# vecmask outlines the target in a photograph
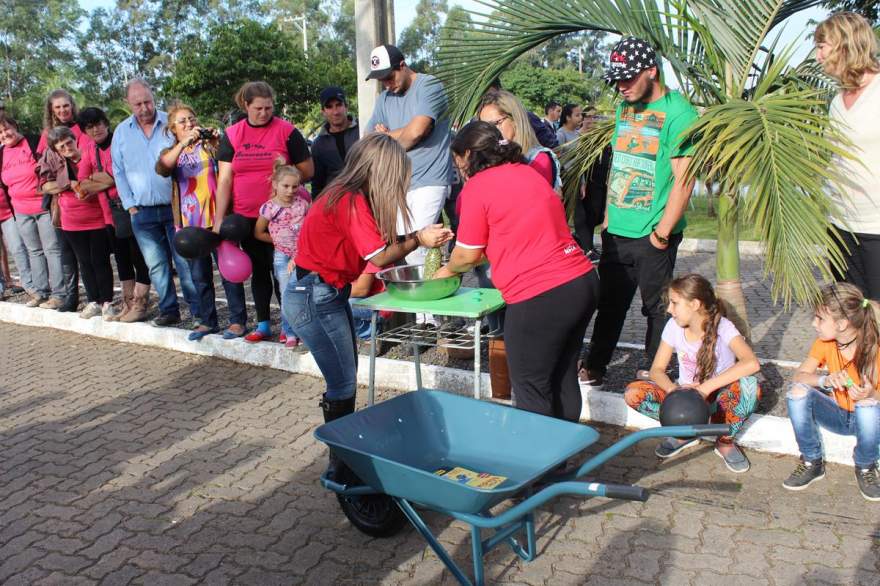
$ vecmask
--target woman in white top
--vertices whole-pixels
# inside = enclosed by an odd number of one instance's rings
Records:
[[[880,122],[880,63],[877,58],[878,43],[870,24],[863,16],[849,12],[841,12],[831,16],[817,27],[815,34],[816,58],[822,65],[826,73],[839,80],[842,89],[831,102],[830,117],[855,148],[855,159],[845,159],[835,155],[832,164],[841,170],[845,182],[839,190],[835,189],[831,194],[840,214],[830,219],[840,233],[847,265],[845,274],[837,276],[839,281],[847,281],[857,286],[871,299],[880,300]]]

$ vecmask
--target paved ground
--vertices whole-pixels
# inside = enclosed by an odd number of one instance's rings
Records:
[[[412,529],[390,539],[378,540],[362,536],[344,520],[333,497],[316,483],[325,463],[325,451],[312,437],[321,385],[316,379],[162,350],[126,345],[67,333],[0,323],[0,562],[0,583],[9,584],[376,584],[451,584],[451,577]],[[653,456],[654,441],[607,465],[599,476],[610,481],[638,482],[654,491],[647,504],[561,498],[538,515],[538,559],[527,565],[503,550],[489,556],[488,577],[493,583],[528,584],[877,584],[880,573],[880,505],[867,503],[857,494],[851,469],[830,465],[828,478],[805,493],[787,493],[778,485],[794,465],[794,458],[751,454],[754,469],[745,476],[730,475],[707,447],[660,466]],[[430,525],[458,560],[467,563],[469,551],[465,526],[439,515],[428,515]],[[606,438],[619,433],[603,428]]]

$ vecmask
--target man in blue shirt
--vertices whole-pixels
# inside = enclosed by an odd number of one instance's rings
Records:
[[[167,113],[156,110],[151,88],[142,79],[130,81],[126,88],[126,101],[133,114],[117,126],[111,148],[114,177],[123,207],[130,212],[133,232],[150,272],[150,276],[159,296],[159,316],[151,323],[156,326],[168,326],[180,322],[180,309],[172,276],[170,260],[173,256],[185,298],[193,315],[199,315],[196,292],[187,263],[173,248],[174,228],[171,205],[172,189],[171,178],[159,176],[154,169],[161,151],[172,146],[174,140],[168,131]]]
[[[445,113],[447,102],[445,91],[439,80],[431,75],[417,73],[408,67],[400,50],[392,45],[382,45],[372,50],[368,79],[378,79],[384,89],[378,98],[371,118],[367,126],[368,132],[378,132],[387,134],[399,142],[406,150],[412,164],[412,176],[407,198],[412,223],[408,231],[403,224],[402,218],[398,218],[398,234],[404,234],[437,222],[444,204],[450,192],[453,176],[453,169],[450,146],[450,122]],[[405,258],[408,264],[423,264],[427,249],[419,248]]]

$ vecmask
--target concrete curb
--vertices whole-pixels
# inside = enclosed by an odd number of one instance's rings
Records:
[[[714,253],[717,249],[717,240],[707,239],[684,238],[677,249],[681,252],[702,253]],[[741,255],[764,255],[764,245],[758,241],[739,241],[739,251]],[[598,235],[594,235],[594,244],[601,247],[601,237]]]
[[[288,372],[320,377],[320,372],[310,354],[291,352],[280,345],[271,343],[249,344],[240,339],[224,340],[219,336],[208,336],[198,343],[187,340],[188,331],[175,328],[156,328],[144,323],[128,324],[105,322],[99,318],[81,319],[74,313],[61,313],[0,301],[0,320],[21,325],[59,329],[111,340],[225,359],[249,365],[270,367]],[[752,415],[737,440],[745,447],[761,451],[795,455],[799,453],[788,418],[766,415]],[[656,422],[627,408],[620,393],[582,389],[583,405],[581,419],[641,429],[656,426]],[[422,365],[423,386],[472,396],[473,372],[432,365]],[[406,391],[415,388],[415,373],[412,363],[384,358],[376,358],[376,384],[380,387]],[[855,442],[854,438],[822,432],[826,461],[852,465],[852,452]],[[368,383],[368,360],[362,356],[358,374],[359,384]],[[481,377],[483,391],[490,388],[489,374],[483,373]]]

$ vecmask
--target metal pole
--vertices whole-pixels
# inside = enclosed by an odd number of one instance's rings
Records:
[[[372,114],[377,96],[380,88],[377,82],[364,80],[370,71],[369,64],[370,53],[377,45],[395,42],[394,23],[394,9],[393,0],[355,0],[356,63],[358,90],[357,89],[359,126],[362,135],[370,131],[365,126]]]

